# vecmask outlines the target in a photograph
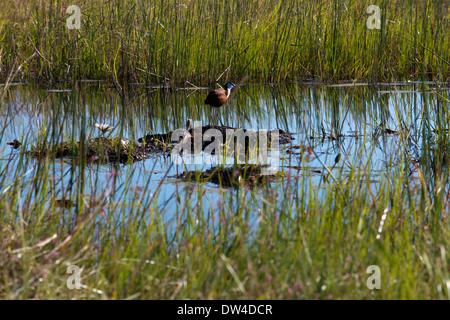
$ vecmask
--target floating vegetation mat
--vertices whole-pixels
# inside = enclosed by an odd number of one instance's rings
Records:
[[[266,185],[268,183],[278,181],[286,176],[282,171],[270,174],[263,174],[264,169],[267,169],[260,165],[237,165],[232,167],[215,167],[205,171],[187,171],[177,175],[172,176],[169,178],[175,178],[187,182],[211,182],[226,187],[237,187],[241,186],[250,187]]]
[[[32,146],[30,151],[26,152],[33,157],[38,158],[50,157],[53,158],[72,157],[78,160],[85,159],[89,162],[114,163],[118,162],[123,163],[140,161],[148,158],[149,154],[158,152],[167,153],[171,151],[178,145],[186,149],[190,152],[194,152],[194,139],[201,135],[202,145],[202,152],[217,139],[222,139],[223,142],[229,141],[226,138],[238,134],[242,134],[247,137],[241,141],[236,143],[244,143],[246,148],[248,148],[250,136],[259,142],[261,133],[251,130],[234,128],[225,126],[207,125],[202,127],[190,129],[180,129],[163,134],[149,134],[135,142],[125,138],[117,138],[109,139],[104,137],[100,137],[86,140],[84,143],[69,141],[65,141],[55,145],[40,143],[36,146]],[[268,147],[277,139],[280,145],[288,143],[294,140],[292,133],[284,130],[277,129],[270,131],[264,131]],[[12,141],[9,145],[15,147]],[[224,148],[224,142],[219,145]]]
[[[83,143],[77,142],[62,142],[61,144],[53,145],[45,145],[41,144],[37,146],[32,146],[31,150],[26,152],[33,157],[38,158],[50,157],[54,158],[71,157],[80,160],[83,158],[90,162],[113,163],[126,163],[129,161],[134,162],[143,160],[147,158],[148,154],[143,147],[136,143],[125,138],[119,138],[109,139],[101,137],[88,140]]]

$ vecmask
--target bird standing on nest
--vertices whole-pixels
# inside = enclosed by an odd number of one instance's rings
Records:
[[[223,87],[225,88],[221,88],[210,91],[208,95],[205,100],[205,104],[210,105],[213,107],[218,108],[225,104],[231,92],[231,89],[235,87],[235,83],[229,82]],[[221,124],[221,118],[219,117]]]

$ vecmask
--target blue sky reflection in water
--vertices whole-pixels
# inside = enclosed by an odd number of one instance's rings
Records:
[[[114,127],[111,137],[121,136],[136,140],[148,133],[162,133],[182,128],[188,118],[207,124],[219,124],[217,116],[221,117],[224,124],[237,128],[273,130],[277,128],[294,132],[295,140],[292,145],[304,147],[288,151],[288,145],[281,149],[280,169],[295,174],[299,170],[305,170],[311,180],[301,186],[316,188],[318,197],[326,186],[324,164],[330,168],[335,176],[346,175],[349,171],[370,168],[372,185],[376,188],[380,175],[387,175],[400,163],[405,152],[412,158],[420,158],[421,137],[417,134],[421,125],[421,116],[424,106],[433,109],[436,104],[436,86],[430,83],[425,85],[400,83],[394,86],[329,86],[323,85],[243,86],[238,88],[226,107],[217,110],[203,104],[207,90],[175,90],[147,89],[136,86],[132,92],[125,95],[118,94],[114,89],[85,85],[69,90],[53,90],[37,89],[30,86],[12,87],[10,97],[2,104],[0,119],[2,126],[0,170],[8,166],[5,186],[15,177],[13,168],[19,167],[21,152],[39,141],[39,133],[49,132],[49,143],[71,140],[79,141],[81,133],[95,138],[103,134],[95,127],[95,123],[107,123]],[[126,165],[88,165],[82,174],[71,158],[57,159],[50,164],[50,180],[42,183],[53,184],[60,194],[48,194],[59,198],[84,175],[82,195],[88,200],[99,196],[111,206],[124,201],[134,206],[154,200],[170,219],[187,206],[203,206],[205,212],[215,211],[225,197],[241,197],[243,190],[223,188],[207,182],[199,193],[195,183],[181,182],[169,177],[187,170],[205,170],[211,168],[206,155],[203,164],[185,166],[170,163],[172,158],[153,153],[147,160]],[[28,174],[22,177],[32,181],[35,170],[42,169],[35,159],[25,160]],[[258,198],[258,191],[244,194],[256,213],[263,199]],[[410,130],[406,151],[397,131],[401,123]],[[16,151],[5,144],[15,139],[24,142]],[[271,188],[283,188],[284,181],[271,183]],[[449,97],[448,88],[438,93]],[[340,152],[341,160],[335,164],[336,157]],[[161,183],[159,193],[153,194]]]

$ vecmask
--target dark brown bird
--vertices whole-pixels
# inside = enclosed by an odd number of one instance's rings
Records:
[[[20,148],[18,147],[22,144],[17,140],[16,139],[11,142],[8,142],[7,145],[9,145],[13,147],[15,149]]]
[[[232,82],[228,82],[225,86],[224,88],[221,88],[210,91],[208,95],[205,100],[205,104],[210,105],[217,108],[221,107],[226,102],[228,97],[229,97],[231,90],[235,86]]]
[[[225,104],[231,92],[231,88],[235,87],[235,84],[231,82],[227,82],[224,88],[221,88],[210,91],[208,95],[205,100],[205,104],[210,105],[213,107],[218,108]],[[219,117],[220,122],[223,126],[222,122],[221,117]]]

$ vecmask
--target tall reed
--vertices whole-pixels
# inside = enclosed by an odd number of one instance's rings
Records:
[[[34,54],[33,58],[20,68],[17,79],[39,79],[51,82],[84,79],[105,79],[119,86],[125,83],[134,82],[203,86],[213,83],[223,74],[221,81],[234,80],[249,76],[252,82],[282,82],[311,78],[329,80],[395,80],[428,79],[444,81],[449,80],[450,12],[448,2],[443,0],[423,1],[381,1],[381,30],[367,28],[368,15],[365,11],[372,2],[351,0],[343,2],[335,0],[311,1],[300,0],[240,1],[236,0],[180,1],[163,0],[154,2],[126,0],[69,1],[65,0],[20,1],[3,1],[0,5],[0,22],[1,38],[0,61],[3,79],[14,73],[23,62]],[[69,5],[78,5],[81,10],[81,30],[66,28],[66,10]]]

